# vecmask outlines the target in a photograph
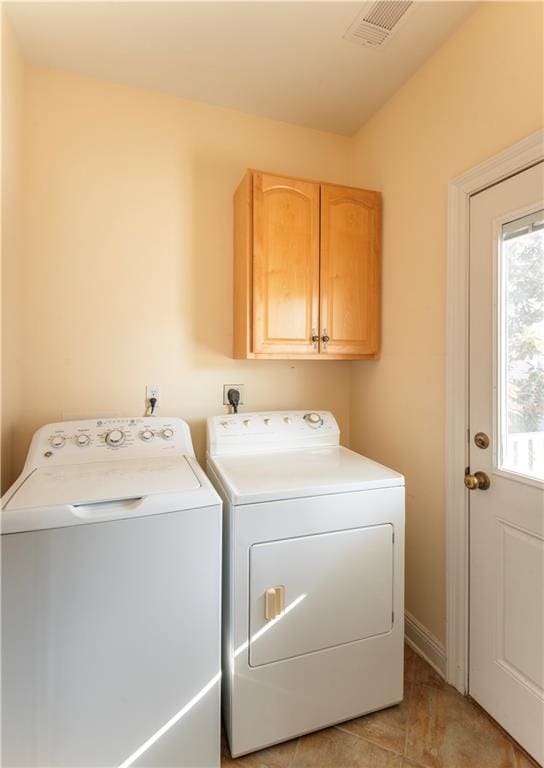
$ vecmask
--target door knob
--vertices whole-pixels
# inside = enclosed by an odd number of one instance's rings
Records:
[[[490,479],[486,472],[478,471],[473,474],[467,473],[464,478],[464,482],[467,489],[472,490],[487,490],[490,486]]]

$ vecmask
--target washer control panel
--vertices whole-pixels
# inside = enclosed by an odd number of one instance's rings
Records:
[[[210,417],[207,424],[208,440],[208,450],[211,455],[257,452],[338,445],[340,434],[339,427],[332,413],[325,411],[270,411],[268,412],[242,413]]]
[[[159,456],[174,452],[194,455],[189,429],[186,422],[176,417],[137,417],[133,418],[109,418],[92,420],[60,422],[44,426],[35,433],[27,461],[33,466],[83,463],[89,461],[104,461],[149,456]]]

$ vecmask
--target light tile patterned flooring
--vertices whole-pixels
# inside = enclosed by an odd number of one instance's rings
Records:
[[[221,768],[532,768],[536,764],[529,760],[504,733],[472,702],[443,681],[430,666],[407,646],[405,652],[405,699],[400,705],[349,721],[234,760],[230,755],[224,738]]]

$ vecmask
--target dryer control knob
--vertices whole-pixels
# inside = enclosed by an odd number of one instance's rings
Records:
[[[264,420],[265,427],[266,426],[270,426],[271,422],[271,419],[269,417],[265,417]]]
[[[114,447],[122,445],[125,439],[125,433],[118,429],[114,429],[107,433],[105,439],[107,444]]]
[[[64,446],[65,442],[65,437],[62,435],[55,435],[50,438],[51,445],[55,448],[60,448]]]
[[[304,415],[303,418],[311,427],[316,428],[320,427],[323,423],[323,420],[319,414],[315,412],[311,412]]]
[[[154,436],[154,433],[149,429],[144,429],[141,434],[141,438],[142,440],[147,442],[152,440]]]
[[[174,433],[173,429],[169,428],[164,428],[161,433],[162,438],[166,440],[170,440],[174,437]]]
[[[244,426],[247,427],[251,426],[251,419],[245,419],[243,422]]]
[[[90,436],[87,434],[80,434],[76,436],[76,444],[80,447],[84,447],[90,444]]]

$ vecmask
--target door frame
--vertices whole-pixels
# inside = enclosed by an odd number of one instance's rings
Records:
[[[539,130],[505,150],[451,180],[448,185],[447,307],[446,324],[446,600],[446,680],[465,695],[469,689],[469,541],[468,494],[463,483],[463,475],[468,462],[468,421],[469,413],[468,378],[469,324],[468,320],[469,258],[469,205],[471,196],[531,166],[544,159],[544,130]]]

